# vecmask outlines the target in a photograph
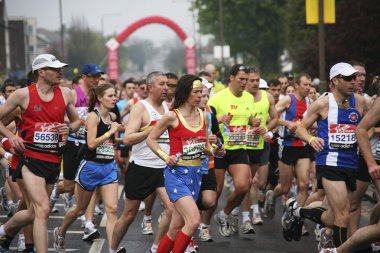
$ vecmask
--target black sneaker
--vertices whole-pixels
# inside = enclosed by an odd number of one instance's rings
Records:
[[[293,235],[293,239],[296,241],[299,241],[301,239],[302,235],[302,230],[304,223],[304,219],[299,218],[295,220],[294,231]]]
[[[126,249],[123,247],[119,247],[116,252],[119,253],[126,253]]]

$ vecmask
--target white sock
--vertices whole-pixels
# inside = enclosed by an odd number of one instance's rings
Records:
[[[13,200],[7,200],[8,207],[9,205],[10,207],[13,203]]]
[[[249,221],[250,220],[249,213],[251,212],[247,211],[243,211],[242,214],[243,221],[242,219],[242,221],[243,223],[248,220]]]
[[[239,215],[240,211],[240,208],[239,207],[235,207],[232,211],[231,214],[236,216]]]
[[[4,230],[4,225],[1,225],[0,228],[0,237],[2,237],[6,236],[6,232]]]
[[[24,239],[25,238],[23,233],[19,233],[19,239]]]
[[[222,210],[219,212],[220,218],[225,219],[229,218],[228,217],[228,215],[223,211],[225,210]]]
[[[112,250],[110,247],[109,249],[109,253],[116,253],[118,251],[116,250]]]
[[[144,219],[143,217],[144,221],[151,220],[152,220],[152,216],[151,215],[149,216],[144,215]]]
[[[252,207],[253,210],[253,213],[259,214],[259,205],[257,204],[252,205],[253,209]]]
[[[157,251],[158,245],[153,243],[151,247],[151,252],[155,253]]]
[[[94,227],[94,225],[92,221],[86,221],[85,227]]]

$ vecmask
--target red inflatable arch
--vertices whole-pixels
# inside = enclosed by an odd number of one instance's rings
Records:
[[[108,41],[106,45],[108,49],[108,72],[109,78],[117,80],[119,79],[118,58],[118,46],[130,36],[134,32],[138,29],[146,25],[153,24],[162,24],[167,26],[173,30],[184,43],[186,52],[185,51],[186,66],[188,74],[195,74],[196,70],[195,59],[195,47],[194,40],[190,37],[188,37],[184,31],[175,23],[171,20],[167,18],[159,16],[149,16],[141,19],[133,23],[127,27],[118,35],[114,38]]]

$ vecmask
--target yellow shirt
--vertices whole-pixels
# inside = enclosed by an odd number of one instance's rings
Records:
[[[208,103],[210,106],[214,107],[216,111],[216,115],[218,118],[224,115],[230,115],[230,126],[225,126],[222,122],[219,126],[221,130],[224,140],[224,145],[226,150],[246,149],[246,131],[249,126],[249,120],[250,116],[254,114],[253,97],[250,93],[244,91],[241,97],[236,97],[231,93],[230,88],[225,88],[227,89],[222,90],[211,97]]]
[[[214,81],[214,87],[211,88],[211,90],[215,93],[216,93],[226,88],[223,84],[217,81]]]
[[[256,114],[256,118],[258,118],[262,119],[260,125],[261,126],[266,126],[267,121],[269,113],[269,106],[270,106],[267,94],[267,92],[262,90],[258,91],[261,92],[261,98],[259,102],[254,101],[254,111]],[[264,139],[263,135],[252,135],[247,132],[247,149],[256,150],[260,150],[264,148]]]

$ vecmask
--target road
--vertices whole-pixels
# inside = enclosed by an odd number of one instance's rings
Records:
[[[287,242],[282,238],[280,220],[282,212],[282,207],[280,201],[277,201],[276,212],[275,218],[271,220],[264,219],[264,226],[255,226],[256,233],[252,235],[234,235],[228,238],[221,237],[217,231],[216,225],[212,221],[212,230],[213,242],[198,242],[199,246],[198,252],[211,253],[232,253],[230,252],[239,253],[252,252],[259,253],[263,252],[270,253],[290,253],[317,252],[317,245],[313,231],[315,226],[312,222],[308,222],[308,228],[310,232],[310,236],[303,237],[300,242]],[[100,232],[101,237],[92,243],[85,242],[81,240],[83,233],[79,219],[71,226],[66,236],[66,252],[108,253],[108,244],[106,240],[105,223],[106,225],[106,215],[95,216],[95,222]],[[124,237],[121,246],[125,247],[127,252],[142,253],[148,252],[154,238],[152,235],[142,235],[140,226],[143,216],[143,212],[139,212],[134,222],[130,227],[129,231]],[[49,252],[54,252],[52,230],[62,222],[64,213],[63,206],[63,201],[61,198],[57,203],[58,213],[52,213],[49,220],[48,232],[49,234]],[[363,201],[363,206],[362,224],[366,224],[368,220],[370,208],[374,205],[368,201]],[[162,209],[160,202],[156,200],[153,212],[153,229],[157,228],[157,219]],[[120,177],[119,194],[119,205],[118,210],[120,215],[123,207],[123,177]],[[5,212],[1,209],[0,214],[0,221],[4,223],[7,219]],[[16,252],[16,238],[11,246],[12,252]],[[225,203],[225,198],[221,198],[220,206]]]

